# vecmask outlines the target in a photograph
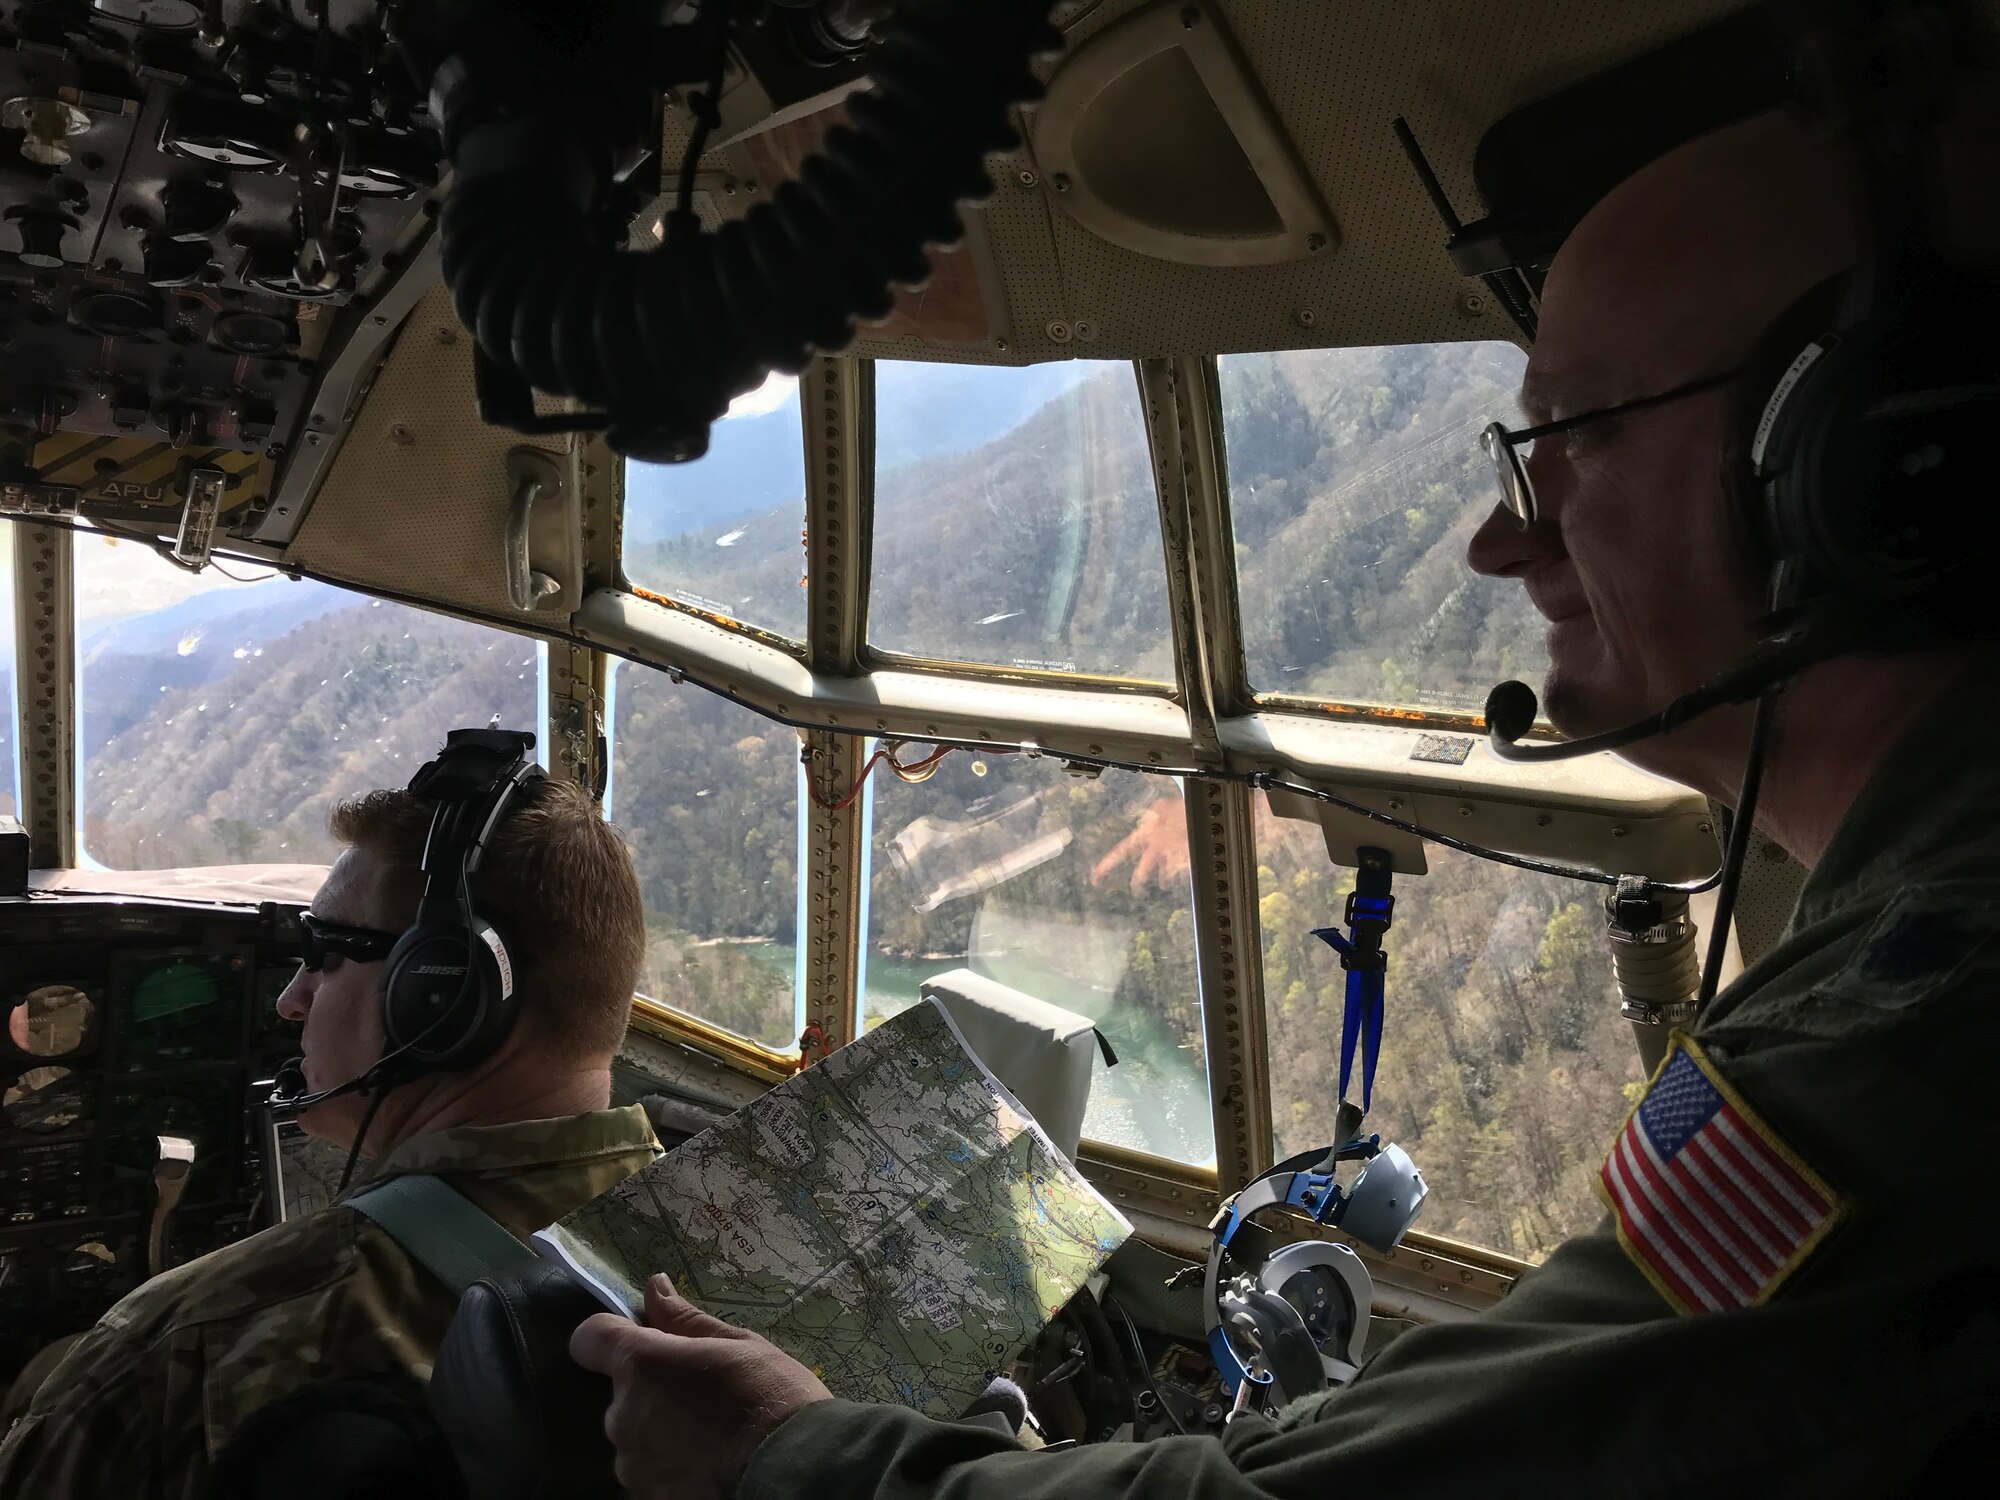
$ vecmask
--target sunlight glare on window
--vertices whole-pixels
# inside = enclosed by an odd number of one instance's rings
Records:
[[[1636,1047],[1612,985],[1598,887],[1521,871],[1431,845],[1428,875],[1396,877],[1380,1060],[1366,1129],[1408,1149],[1432,1190],[1415,1228],[1539,1262],[1564,1238],[1596,1225],[1603,1211],[1592,1187],[1602,1154],[1643,1085]],[[1345,981],[1338,957],[1311,929],[1339,925],[1355,872],[1330,863],[1319,824],[1275,816],[1261,793],[1257,799],[1260,911],[1275,1145],[1278,1158],[1327,1144],[1338,1096],[1338,1064]],[[1360,1102],[1359,1059],[1349,1096]]]
[[[1476,576],[1465,566],[1466,543],[1498,499],[1490,463],[1479,450],[1478,433],[1487,421],[1512,416],[1525,354],[1510,344],[1487,342],[1233,355],[1218,361],[1245,651],[1253,687],[1262,693],[1451,710],[1479,709],[1493,683],[1510,677],[1537,682],[1546,668],[1544,627],[1517,581]]]
[[[632,847],[645,905],[648,939],[641,994],[780,1052],[795,1052],[800,1028],[796,990],[799,809],[799,740],[796,732],[693,685],[673,683],[664,672],[621,662],[614,673],[611,710],[613,763],[606,808]]]
[[[1185,813],[1177,782],[1108,770],[1096,781],[1074,779],[1046,760],[958,752],[945,759],[932,779],[910,786],[881,771],[872,785],[870,916],[862,1025],[868,1028],[918,1001],[923,982],[961,967],[1094,1021],[1119,1058],[1114,1068],[1097,1058],[1084,1136],[1187,1163],[1212,1164],[1214,1153],[1198,992]]]
[[[1136,378],[1130,364],[1081,362],[1013,368],[879,361],[875,367],[877,461],[868,639],[884,652],[1021,669],[1170,681],[1174,673],[1158,509]]]
[[[197,575],[176,568],[141,544],[81,534],[75,540],[77,663],[77,815],[82,858],[119,870],[258,863],[324,863],[339,851],[325,827],[334,800],[378,788],[400,788],[440,749],[450,728],[486,725],[496,712],[503,727],[537,730],[538,655],[532,640],[317,583],[248,572],[243,584],[211,568]]]
[[[708,454],[696,462],[673,466],[626,461],[623,554],[624,573],[636,584],[708,613],[783,637],[799,640],[805,633],[804,551],[805,483],[798,377],[774,373],[756,390],[738,398],[712,428]]]

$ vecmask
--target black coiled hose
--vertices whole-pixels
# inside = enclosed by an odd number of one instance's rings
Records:
[[[456,176],[440,225],[443,271],[457,310],[488,362],[541,392],[574,398],[606,415],[606,436],[617,451],[653,461],[686,461],[706,452],[709,425],[771,370],[798,372],[815,352],[836,352],[852,339],[855,320],[882,319],[893,306],[892,286],[918,283],[928,274],[927,246],[955,244],[961,233],[956,205],[990,192],[984,156],[1017,144],[1008,112],[1041,94],[1029,60],[1061,45],[1047,18],[1052,0],[903,0],[871,70],[872,89],[849,96],[850,126],[836,127],[794,180],[719,232],[675,235],[656,251],[629,252],[606,245],[594,205],[602,184],[586,143],[564,133],[561,111],[507,112],[448,134]]]

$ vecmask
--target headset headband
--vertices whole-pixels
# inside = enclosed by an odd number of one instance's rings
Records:
[[[451,731],[438,758],[425,764],[409,782],[409,793],[437,803],[422,857],[425,903],[441,898],[458,899],[460,881],[477,872],[488,839],[520,789],[545,775],[531,757],[535,736],[526,732],[491,729],[458,729]]]

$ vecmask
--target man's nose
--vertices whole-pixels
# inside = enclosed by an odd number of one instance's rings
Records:
[[[278,998],[275,1009],[281,1018],[294,1022],[303,1023],[311,1006],[314,977],[302,965]]]
[[[1535,525],[1523,529],[1510,509],[1502,503],[1495,507],[1473,535],[1467,550],[1467,565],[1482,575],[1500,577],[1516,576],[1533,572],[1554,558],[1561,551],[1556,529],[1548,517],[1540,517]]]

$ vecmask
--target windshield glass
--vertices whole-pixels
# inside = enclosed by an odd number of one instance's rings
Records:
[[[786,638],[801,639],[805,628],[804,553],[805,493],[800,401],[796,377],[774,374],[757,390],[739,398],[711,429],[710,450],[691,464],[657,465],[626,461],[623,554],[623,569],[631,582],[716,616]]]
[[[454,727],[485,726],[496,713],[504,727],[536,729],[542,653],[533,640],[316,583],[245,570],[238,581],[212,566],[197,576],[176,568],[142,544],[79,533],[75,540],[79,861],[126,869],[253,863],[324,863],[338,852],[325,827],[333,801],[380,787],[403,787]]]
[[[605,805],[632,848],[646,910],[648,945],[640,993],[776,1051],[795,1052],[802,1027],[796,981],[799,890],[799,739],[796,732],[693,685],[674,683],[664,672],[620,662],[612,684],[613,764]]]
[[[1593,1183],[1606,1146],[1644,1087],[1637,1054],[1611,979],[1598,887],[1514,869],[1431,845],[1428,875],[1396,877],[1380,1064],[1365,1128],[1408,1149],[1432,1189],[1416,1228],[1535,1261],[1603,1217]],[[1278,1158],[1324,1145],[1338,1097],[1338,1062],[1346,976],[1337,956],[1311,929],[1339,925],[1355,872],[1330,863],[1319,824],[1274,816],[1261,793],[1257,799],[1260,907],[1275,1143]],[[1359,1059],[1349,1097],[1360,1102]]]
[[[1093,1021],[1119,1060],[1114,1067],[1096,1060],[1084,1136],[1188,1163],[1209,1164],[1214,1157],[1196,969],[1188,847],[1181,791],[1174,781],[1109,770],[1093,781],[1069,776],[1053,761],[956,752],[921,784],[906,784],[884,769],[871,780],[870,907],[862,1023],[864,1030],[916,1002],[924,981],[962,968]]]
[[[1478,447],[1478,433],[1488,421],[1517,417],[1514,399],[1526,356],[1511,344],[1487,342],[1229,355],[1218,361],[1244,642],[1252,685],[1260,692],[1448,710],[1479,710],[1493,683],[1511,677],[1537,683],[1546,668],[1543,625],[1517,582],[1476,576],[1465,567],[1466,544],[1498,499],[1491,466]]]
[[[878,361],[875,368],[877,458],[868,640],[881,651],[1002,667],[1172,681],[1173,665],[1158,511],[1136,379],[1130,364],[1082,362],[1019,368]]]

